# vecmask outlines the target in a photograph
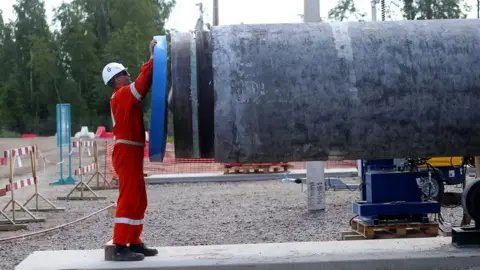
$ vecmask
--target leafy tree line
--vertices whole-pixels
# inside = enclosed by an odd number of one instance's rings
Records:
[[[0,136],[7,136],[22,133],[36,133],[40,135],[53,135],[56,131],[56,103],[70,103],[72,111],[72,132],[79,131],[81,126],[88,126],[92,131],[98,126],[105,126],[111,130],[110,108],[109,101],[112,91],[102,83],[101,73],[104,65],[112,61],[118,61],[128,67],[133,79],[137,76],[141,66],[148,58],[148,43],[153,35],[170,35],[165,26],[177,0],[75,0],[61,5],[54,10],[54,22],[58,27],[52,29],[47,21],[44,2],[40,0],[17,0],[13,7],[16,20],[6,23],[0,12],[0,114]],[[386,18],[391,18],[395,9],[401,11],[403,19],[430,19],[463,18],[470,8],[463,0],[385,0]],[[355,6],[360,0],[339,0],[337,6],[329,11],[329,19],[340,21],[348,19],[371,20]],[[147,126],[150,113],[150,97],[145,102],[145,122]],[[377,19],[381,20],[381,7],[379,3]],[[192,27],[196,19],[192,18]]]
[[[400,10],[402,19],[413,20],[446,19],[459,19],[466,18],[466,12],[470,11],[472,7],[464,0],[384,0],[384,12],[386,20],[391,19],[395,14],[395,10]],[[359,0],[338,0],[337,5],[328,12],[328,19],[339,21],[350,19],[355,19],[361,21],[369,20],[372,18],[367,18],[367,14],[359,9],[358,10],[357,4]],[[377,6],[377,19],[378,21],[382,20],[382,7],[381,2]],[[477,10],[477,17],[480,17],[480,0],[476,0]]]
[[[40,135],[53,135],[56,131],[56,103],[70,103],[72,116],[72,133],[79,131],[81,126],[88,126],[90,130],[102,125],[111,128],[109,99],[112,91],[103,84],[101,72],[105,64],[112,61],[118,61],[127,66],[133,78],[137,76],[141,66],[149,58],[148,43],[154,35],[169,35],[169,31],[165,29],[165,24],[175,4],[175,0],[74,0],[57,7],[54,12],[54,23],[59,26],[51,30],[47,21],[44,2],[40,0],[17,0],[13,7],[16,18],[13,22],[6,23],[0,13],[0,60],[2,64],[0,72],[0,126],[2,134],[6,136],[16,133],[36,133]],[[145,105],[147,120],[149,114],[150,106],[148,98]]]

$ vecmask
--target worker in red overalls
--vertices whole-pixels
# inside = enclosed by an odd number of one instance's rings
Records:
[[[153,62],[153,51],[156,41],[152,40],[150,44],[150,59],[142,67],[139,75],[135,82],[131,81],[130,75],[122,64],[116,63],[110,63],[105,66],[102,73],[104,83],[114,89],[110,101],[113,131],[115,138],[115,144],[112,156],[114,170],[117,174],[119,179],[119,194],[117,202],[117,208],[114,221],[113,243],[115,246],[114,261],[134,261],[143,260],[145,256],[154,256],[159,252],[155,249],[146,248],[140,237],[143,229],[143,220],[147,205],[147,197],[144,179],[143,167],[145,140],[145,131],[143,119],[144,114],[141,102],[149,92],[152,84]]]

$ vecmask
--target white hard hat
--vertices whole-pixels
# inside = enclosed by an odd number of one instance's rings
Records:
[[[125,70],[127,69],[122,65],[122,64],[114,62],[107,64],[104,68],[102,74],[103,80],[106,86],[110,79],[119,73]]]

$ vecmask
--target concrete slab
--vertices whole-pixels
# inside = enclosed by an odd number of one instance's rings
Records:
[[[431,238],[372,240],[320,242],[273,243],[265,244],[163,247],[159,248],[159,255],[140,262],[118,262],[104,261],[104,249],[88,250],[37,251],[32,254],[15,268],[17,270],[36,269],[40,270],[71,269],[184,269],[209,270],[214,269],[233,270],[257,269],[280,270],[286,269],[305,270],[320,269],[324,270],[333,269],[353,270],[364,269],[372,270],[377,269],[454,269],[474,267],[480,265],[480,249],[461,249],[451,246],[451,238],[443,237]]]
[[[227,182],[250,181],[280,180],[284,178],[285,174],[284,172],[276,173],[240,174],[225,174],[221,172],[217,173],[193,173],[171,174],[164,174],[152,175],[144,178],[147,184],[157,184],[180,183],[190,183],[213,182]],[[356,168],[339,168],[337,169],[325,169],[325,177],[353,177],[358,176],[358,172]],[[293,170],[288,173],[288,178],[306,178],[306,170]]]

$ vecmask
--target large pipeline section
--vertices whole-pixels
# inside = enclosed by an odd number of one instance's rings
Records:
[[[177,158],[214,158],[219,162],[263,162],[350,159],[365,159],[443,156],[469,156],[480,155],[480,112],[480,20],[424,20],[419,21],[317,23],[214,26],[211,32],[205,32],[195,39],[191,33],[180,33],[173,35],[171,47],[172,53],[173,110],[174,115],[175,153]]]
[[[214,158],[214,97],[211,52],[211,47],[210,32],[197,32],[195,33],[179,33],[172,36],[172,47],[171,51],[172,59],[172,94],[174,126],[175,153],[176,157],[185,158]]]

